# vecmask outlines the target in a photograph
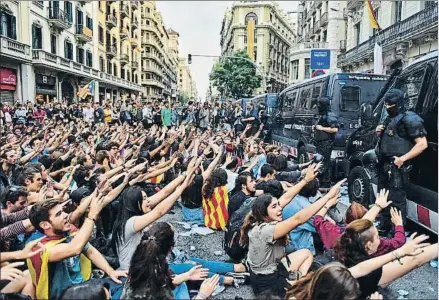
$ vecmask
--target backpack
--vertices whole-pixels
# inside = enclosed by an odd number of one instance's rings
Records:
[[[230,258],[235,261],[242,261],[246,257],[248,250],[247,246],[244,247],[239,244],[241,233],[241,228],[244,222],[246,215],[251,211],[254,201],[257,197],[253,197],[247,199],[240,208],[231,215],[227,224],[225,233],[224,238],[224,243],[223,247],[225,251]]]

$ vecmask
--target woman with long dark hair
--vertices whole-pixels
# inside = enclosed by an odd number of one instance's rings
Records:
[[[202,202],[205,226],[215,230],[224,230],[228,221],[228,205],[229,201],[227,185],[227,172],[223,169],[220,168],[213,171],[211,176],[205,182],[202,188],[202,192],[203,202]]]
[[[419,244],[429,238],[424,235],[414,238],[413,234],[409,241],[401,248],[379,257],[389,256],[395,261],[386,263],[369,274],[362,275],[357,277],[362,295],[362,298],[368,296],[377,290],[378,286],[385,286],[408,273],[414,269],[419,267],[429,261],[438,257],[438,244],[429,245],[427,244]],[[371,221],[366,219],[360,219],[352,222],[347,226],[343,234],[341,235],[334,248],[336,258],[348,268],[368,260],[377,250],[380,244],[380,241],[377,229]],[[404,252],[405,246],[414,240],[417,241],[420,249],[414,254]],[[407,257],[402,257],[406,255],[412,255]]]
[[[276,295],[282,297],[285,295],[285,289],[291,285],[287,280],[296,280],[307,273],[313,261],[313,254],[307,249],[302,249],[294,252],[286,256],[285,250],[285,246],[289,244],[289,240],[288,233],[301,224],[305,222],[309,219],[331,199],[338,196],[340,187],[344,180],[338,183],[323,197],[286,220],[282,220],[282,210],[299,192],[305,185],[315,179],[318,173],[319,166],[311,165],[308,169],[305,178],[292,187],[281,197],[278,200],[270,195],[263,195],[258,197],[255,201],[251,211],[246,217],[242,226],[240,244],[248,247],[247,263],[250,270],[250,282],[256,295],[267,290],[271,290]],[[288,270],[285,266],[284,263],[288,265]]]
[[[156,222],[143,235],[139,244],[134,252],[130,264],[129,275],[122,294],[121,299],[131,299],[135,298],[148,299],[171,299],[183,297],[188,300],[189,294],[184,282],[188,280],[201,280],[207,276],[207,269],[201,269],[197,267],[192,268],[189,272],[179,275],[173,276],[167,261],[167,257],[170,253],[175,243],[174,236],[174,231],[172,227],[169,223],[161,222]],[[205,299],[212,294],[220,278],[216,276],[201,285],[199,294],[195,299]],[[182,287],[178,294],[174,291],[177,285],[181,285]]]

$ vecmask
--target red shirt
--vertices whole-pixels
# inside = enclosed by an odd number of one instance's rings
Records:
[[[34,118],[35,118],[38,123],[43,123],[44,119],[46,115],[46,112],[43,110],[35,110],[33,113]]]
[[[331,249],[334,247],[336,240],[340,237],[344,230],[345,229],[330,222],[325,220],[321,215],[315,215],[314,218],[314,224],[316,231],[320,237],[326,249]],[[380,238],[380,244],[376,252],[371,256],[375,257],[383,255],[401,247],[406,242],[406,238],[403,226],[395,226],[395,234],[393,239]]]

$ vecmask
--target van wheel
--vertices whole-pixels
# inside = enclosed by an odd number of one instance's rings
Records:
[[[298,149],[297,156],[298,163],[301,164],[305,163],[309,161],[309,157],[307,152],[304,146],[300,146]]]
[[[367,208],[370,204],[370,189],[371,183],[369,178],[364,168],[359,166],[353,168],[349,174],[348,179],[348,191],[350,202],[354,201],[361,204]]]

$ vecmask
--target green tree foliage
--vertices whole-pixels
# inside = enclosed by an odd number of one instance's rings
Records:
[[[179,97],[179,101],[181,105],[183,105],[187,104],[188,101],[190,97],[189,96],[186,92],[180,92]]]
[[[236,99],[251,96],[254,89],[261,87],[262,76],[258,74],[255,66],[249,61],[243,59],[229,58],[224,58],[216,64],[210,76],[213,86],[215,86],[222,95],[226,97],[232,97]],[[234,53],[233,57],[238,57],[250,59],[246,51],[242,50]]]

